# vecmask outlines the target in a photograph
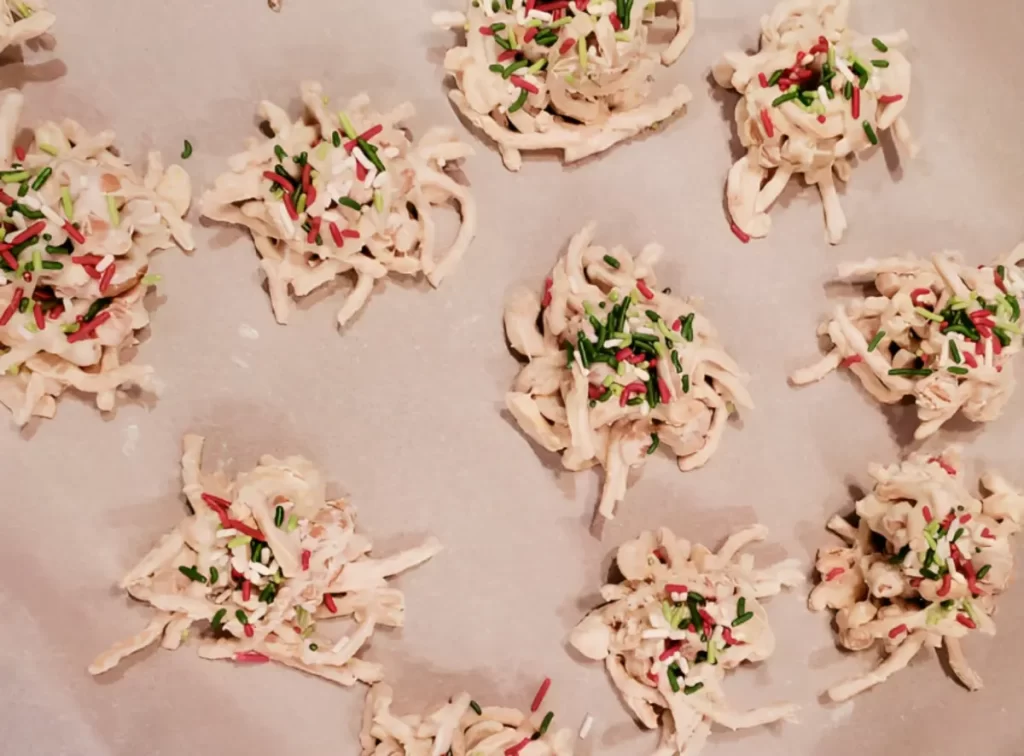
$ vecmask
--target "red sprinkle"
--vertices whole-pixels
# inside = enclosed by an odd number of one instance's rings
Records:
[[[12,246],[15,246],[42,232],[45,228],[46,224],[45,221],[40,221],[30,226],[29,226],[7,242]]]
[[[52,308],[49,313],[50,320],[57,320],[64,312],[64,304],[59,304]]]
[[[649,300],[653,300],[655,295],[653,291],[649,288],[644,279],[637,279],[637,288],[645,298]]]
[[[672,331],[680,331],[682,326],[682,322],[681,318],[677,318],[672,325]]]
[[[233,519],[229,519],[229,527],[233,528],[244,534],[261,541],[266,541],[266,538],[262,532],[257,529],[251,527],[240,521]]]
[[[322,221],[322,217],[314,217],[310,224],[310,229],[307,235],[307,243],[311,244],[315,242],[316,238],[319,234]]]
[[[982,531],[981,535],[985,538],[994,540],[996,537],[988,527],[985,527]]]
[[[303,550],[301,553],[301,567],[303,571],[308,571],[310,566],[311,552],[308,550]]]
[[[0,317],[0,326],[6,325],[10,320],[20,304],[23,294],[23,289],[19,287],[15,289],[15,290],[12,298],[7,308]],[[17,263],[13,267],[17,268]]]
[[[204,493],[200,496],[206,504],[217,514],[221,522],[222,528],[227,528],[231,527],[230,523],[230,519],[225,509],[230,506],[229,502],[209,494]]]
[[[263,177],[279,185],[288,192],[294,191],[294,184],[286,178],[275,172],[267,170],[263,173]]]
[[[706,628],[713,628],[716,624],[715,620],[709,615],[705,609],[699,607],[698,612],[703,621]]]
[[[659,679],[657,675],[650,672],[648,672],[647,677],[650,681],[656,685],[658,683],[658,679]]]
[[[920,297],[932,294],[931,289],[922,287],[913,290],[910,296],[912,304],[916,307],[921,306],[921,302],[918,301]]]
[[[686,585],[678,584],[666,584],[665,588],[666,594],[678,593],[683,594],[688,593],[688,588]]]
[[[486,36],[494,36],[494,31],[488,26],[483,26],[479,27],[479,34]]]
[[[853,365],[863,361],[863,358],[859,355],[853,355],[846,358],[839,365],[844,368],[848,368]]]
[[[531,93],[535,94],[539,92],[538,88],[535,85],[516,75],[512,75],[509,80],[514,85]]]
[[[517,50],[505,50],[497,57],[498,63],[513,59],[517,56],[518,52]],[[538,27],[531,27],[531,30],[536,30]]]
[[[653,554],[663,563],[668,563],[668,556],[667,552],[663,546],[660,546],[654,550]]]
[[[977,625],[970,617],[964,614],[958,614],[956,618],[957,622],[966,627],[970,629],[976,629]]]
[[[366,168],[361,162],[357,160],[356,163],[356,176],[359,181],[363,181],[369,173]]]
[[[551,685],[551,679],[546,677],[542,683],[535,696],[531,705],[531,712],[536,712],[540,707]]]
[[[825,115],[820,115],[820,113],[817,117],[818,122],[821,123],[826,123],[827,120]]]
[[[749,242],[751,237],[738,226],[735,222],[730,222],[730,228],[732,232],[739,240],[745,244]]]
[[[251,597],[251,580],[245,579],[242,585],[242,600],[245,602],[249,601]]]
[[[763,88],[767,88],[769,85],[768,80],[766,76],[763,72],[758,73],[759,82]]]
[[[334,597],[329,593],[325,593],[323,596],[323,600],[324,604],[329,611],[333,614],[337,614],[337,608]]]
[[[963,515],[958,519],[961,524],[965,524],[971,520],[972,516],[968,513]]]
[[[949,594],[951,587],[951,574],[947,571],[943,576],[941,586],[936,592],[938,596],[943,597]]]
[[[600,385],[588,384],[588,395],[589,399],[596,399],[600,397],[604,394],[604,387]]]
[[[532,41],[539,31],[539,27],[530,27],[524,35],[524,42],[528,43]]]
[[[616,13],[609,14],[609,20],[613,28],[617,32],[622,29],[622,24]]]
[[[774,126],[767,109],[761,109],[760,116],[765,132],[767,138],[772,138],[774,135]]]
[[[620,396],[620,406],[624,408],[631,394],[637,392],[645,392],[646,388],[645,384],[639,381],[635,381],[624,388]]]
[[[357,139],[351,140],[345,144],[345,149],[350,153],[358,144],[358,140],[368,141],[380,133],[383,128],[382,124],[377,124],[358,136]]]
[[[250,663],[265,663],[270,661],[269,657],[257,651],[244,651],[240,652],[236,652],[233,659],[237,662]]]
[[[951,511],[947,515],[941,522],[941,529],[945,531],[949,530],[952,523],[956,517],[955,512]]]
[[[559,53],[564,55],[576,44],[576,40],[572,38],[566,38],[560,46],[559,49]]]
[[[13,255],[7,248],[0,250],[0,255],[11,269],[16,271],[19,266],[16,259]]]
[[[37,302],[34,306],[33,311],[35,323],[37,327],[42,331],[45,327],[45,322],[41,304]]]
[[[552,296],[551,289],[553,284],[553,280],[550,276],[545,279],[545,290],[541,304],[542,308],[546,308],[551,304]]]
[[[80,244],[84,244],[86,240],[79,230],[69,222],[65,222],[63,228],[68,235],[76,242]]]
[[[661,376],[657,376],[657,381],[661,403],[668,404],[671,400],[671,394],[668,385]]]
[[[908,633],[908,628],[906,624],[901,624],[889,630],[888,636],[890,639],[894,639],[902,633]]]
[[[837,567],[832,569],[826,574],[825,578],[826,582],[831,581],[845,573],[845,568]]]
[[[968,352],[964,352],[963,355],[965,361],[970,367],[975,368],[977,367],[977,362],[974,355],[973,355]]]
[[[246,636],[250,638],[254,636],[254,629],[251,624],[246,623],[244,626],[244,632]]]
[[[963,564],[963,569],[966,576],[968,587],[972,595],[976,597],[982,594],[982,590],[977,585],[977,575],[973,563],[969,561],[965,561]]]
[[[1003,347],[1001,343],[997,337],[993,336],[992,340],[993,350],[994,355],[1001,355]]]
[[[105,292],[109,286],[115,273],[116,267],[112,262],[103,272],[99,285],[99,289],[101,293]]]
[[[98,280],[102,278],[102,274],[97,271],[95,267],[91,266],[83,266],[83,268],[88,275],[93,279]]]
[[[19,161],[24,162],[26,158],[26,151],[23,147],[19,146],[15,148],[15,155]]]
[[[923,516],[926,523],[931,523],[933,519],[932,513],[929,507],[926,504],[922,509]]]
[[[912,578],[910,581],[911,586],[916,588],[920,586],[922,584],[923,580],[922,578]]]
[[[288,214],[292,220],[297,221],[299,217],[290,195],[286,193],[282,198]]]
[[[95,330],[101,325],[110,319],[111,315],[109,311],[103,311],[89,322],[81,324],[79,330],[68,335],[68,342],[72,343],[83,340],[92,336]]]
[[[732,634],[731,628],[723,626],[722,630],[722,634],[723,638],[729,646],[734,646],[743,645],[744,642],[735,638]]]
[[[852,96],[852,117],[855,119],[859,119],[860,115],[860,89],[858,86],[854,86]]]
[[[344,238],[352,238],[356,239],[360,238],[360,234],[358,231],[351,229],[343,229],[341,233]]]
[[[897,102],[903,99],[903,94],[896,94],[894,95],[883,95],[878,97],[878,102],[883,105],[892,103]]]
[[[518,756],[519,752],[525,748],[530,742],[530,738],[525,738],[517,744],[508,748],[504,752],[505,756]]]
[[[95,266],[104,259],[100,256],[91,254],[86,255],[72,256],[71,261],[77,264],[87,265],[91,265]]]
[[[334,242],[337,247],[341,248],[344,243],[344,239],[339,228],[335,222],[331,221],[329,224],[330,233]]]
[[[679,650],[682,646],[681,642],[677,642],[677,643],[669,645],[668,644],[666,648],[659,657],[659,661],[665,661]]]
[[[792,84],[788,78],[783,77],[779,79],[778,85],[781,91],[785,92],[789,89]]]
[[[994,283],[1004,294],[1007,293],[1005,282],[1002,277],[997,270],[993,270],[993,275]]]
[[[927,462],[938,464],[945,472],[951,476],[955,476],[957,473],[956,469],[939,457],[931,457]],[[950,516],[955,517],[954,513],[950,512]],[[969,514],[965,516],[969,518]],[[944,526],[948,529],[948,525]]]
[[[629,348],[624,348],[615,353],[615,359],[618,361],[628,361],[633,355]]]
[[[223,498],[207,493],[203,493],[201,497],[207,504],[214,505],[227,509],[231,506],[231,502]]]

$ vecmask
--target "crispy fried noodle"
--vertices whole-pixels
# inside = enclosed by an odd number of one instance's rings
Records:
[[[158,153],[150,153],[144,179],[111,151],[115,136],[110,130],[92,136],[74,120],[38,124],[29,147],[14,147],[24,97],[11,89],[0,95],[0,200],[7,211],[0,229],[0,402],[12,411],[16,425],[24,425],[34,416],[53,417],[57,398],[68,388],[94,395],[97,406],[103,411],[113,410],[119,388],[133,386],[152,391],[157,389],[151,367],[129,364],[127,350],[136,344],[136,332],[149,324],[143,296],[159,277],[147,275],[150,253],[177,244],[188,251],[194,248],[190,225],[183,220],[191,199],[190,179],[178,165],[164,167]]]
[[[604,663],[625,704],[646,728],[661,727],[661,742],[655,756],[694,755],[701,750],[714,723],[733,730],[793,719],[798,706],[782,704],[742,712],[730,708],[721,687],[726,672],[745,662],[764,661],[774,651],[774,637],[760,600],[804,581],[795,559],[755,570],[753,556],[738,553],[750,543],[765,539],[767,528],[755,526],[733,534],[716,553],[677,537],[665,527],[654,533],[647,531],[619,547],[616,560],[624,582],[605,585],[600,592],[606,603],[588,614],[573,631],[569,641],[585,657]]]
[[[229,169],[202,198],[202,213],[211,219],[244,225],[252,235],[265,273],[276,320],[286,324],[292,307],[291,296],[303,297],[340,275],[353,273],[357,282],[337,316],[341,327],[367,302],[376,280],[392,274],[415,276],[421,274],[435,287],[457,265],[476,231],[476,208],[469,192],[445,172],[445,164],[462,159],[473,152],[445,129],[433,129],[413,144],[402,129],[402,122],[414,114],[408,102],[385,114],[374,111],[365,93],[352,98],[344,110],[330,114],[320,84],[308,82],[301,85],[305,114],[293,123],[284,110],[264,100],[259,112],[276,136],[272,139],[248,139],[246,151],[231,158]],[[435,208],[455,201],[462,219],[458,232],[448,250],[438,249]]]
[[[1019,531],[1024,513],[1024,497],[999,475],[989,472],[980,479],[986,495],[980,499],[968,492],[963,483],[958,450],[952,447],[938,456],[916,453],[897,465],[873,465],[869,471],[875,482],[873,491],[856,504],[858,528],[836,515],[827,526],[848,544],[819,549],[816,565],[822,581],[810,592],[809,607],[816,611],[835,609],[840,644],[853,651],[867,650],[880,641],[886,658],[871,672],[833,687],[827,692],[833,701],[844,701],[884,681],[908,665],[921,648],[945,646],[951,670],[969,690],[978,690],[983,681],[968,665],[959,643],[974,630],[990,636],[996,632],[992,616],[996,598],[1008,585],[1014,564],[1009,537]]]
[[[200,657],[250,663],[274,661],[349,687],[359,681],[371,683],[381,680],[381,668],[356,656],[378,626],[401,627],[404,621],[404,598],[400,591],[388,587],[385,579],[427,561],[441,550],[433,537],[414,548],[381,559],[370,558],[371,540],[355,531],[354,509],[346,501],[326,499],[324,480],[311,463],[300,457],[262,457],[258,466],[229,482],[224,475],[201,472],[202,436],[187,435],[182,460],[183,490],[193,511],[127,574],[120,585],[133,597],[159,610],[145,629],[101,654],[88,669],[93,675],[109,671],[125,658],[162,638],[164,648],[177,649],[194,623],[202,622]],[[342,618],[349,627],[342,637],[329,636],[321,630],[325,622]]]
[[[425,716],[414,715],[398,716],[390,712],[394,692],[387,684],[375,684],[368,692],[364,709],[360,739],[362,756],[569,756],[574,752],[572,734],[568,729],[550,730],[553,714],[529,715],[517,709],[502,707],[480,707],[465,691]]]
[[[702,466],[715,451],[734,406],[753,407],[745,385],[746,377],[724,351],[710,322],[696,310],[699,303],[658,290],[653,268],[663,249],[652,243],[634,257],[622,247],[607,250],[593,243],[595,225],[591,223],[575,236],[547,280],[542,300],[530,289],[519,289],[507,300],[504,317],[506,334],[513,349],[528,359],[505,402],[525,434],[549,451],[562,453],[563,466],[578,471],[599,463],[607,473],[598,512],[612,519],[616,504],[625,497],[629,468],[641,465],[662,443],[677,456],[680,469],[686,471]]]
[[[26,2],[19,0],[0,0],[0,50],[41,36],[51,28],[57,18],[47,9],[44,0],[33,0]]]
[[[465,31],[465,45],[451,48],[445,56],[445,68],[456,84],[449,97],[467,120],[498,144],[507,169],[519,170],[522,151],[549,149],[562,150],[564,162],[572,162],[601,152],[657,124],[683,108],[692,96],[686,86],[678,85],[669,95],[650,101],[654,72],[659,64],[670,65],[682,54],[694,31],[693,0],[675,0],[661,3],[627,0],[472,0],[466,12],[439,12],[434,15],[434,24]],[[664,31],[662,8],[673,11],[671,39],[656,53],[653,37]]]
[[[879,37],[867,37],[848,28],[849,0],[783,0],[763,21],[759,53],[731,52],[712,70],[719,86],[735,89],[742,95],[734,111],[739,137],[747,153],[732,167],[727,180],[727,206],[737,235],[745,241],[766,236],[772,226],[767,212],[794,174],[802,174],[808,184],[817,184],[824,207],[827,241],[839,243],[847,226],[833,178],[848,182],[853,166],[852,157],[878,144],[880,133],[891,128],[896,139],[913,157],[918,151],[902,114],[909,101],[912,66],[896,47],[908,41],[905,30]]]
[[[966,266],[958,253],[944,252],[934,255],[931,260],[889,258],[839,266],[839,279],[855,283],[872,283],[881,296],[868,296],[836,307],[832,318],[821,325],[819,335],[827,337],[833,346],[827,356],[813,366],[796,371],[789,379],[795,385],[816,382],[840,366],[849,368],[875,400],[891,404],[911,395],[916,401],[920,423],[914,435],[919,439],[929,436],[959,411],[974,422],[990,422],[1000,416],[1015,386],[1011,356],[1020,352],[1023,344],[1020,298],[1024,293],[1024,243],[993,266]]]

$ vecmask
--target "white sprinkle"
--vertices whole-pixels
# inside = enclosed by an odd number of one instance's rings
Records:
[[[280,202],[274,205],[274,206],[278,215],[279,224],[284,234],[285,238],[290,238],[294,235],[295,227],[288,214],[283,202]]]
[[[259,332],[254,328],[247,324],[242,323],[238,328],[238,332],[241,337],[251,340],[257,340],[260,336]]]
[[[594,719],[589,713],[585,717],[579,732],[579,739],[586,739],[593,725]]]
[[[585,368],[582,363],[581,355],[579,349],[575,349],[574,358],[577,364],[582,372],[584,377],[588,377],[590,373],[589,369]]]
[[[267,576],[271,575],[272,573],[267,566],[261,563],[257,562],[250,562],[249,566],[249,570],[250,570],[258,575]]]
[[[349,642],[349,636],[342,636],[332,648],[332,653],[337,653],[343,648],[345,644]]]
[[[660,629],[648,629],[643,631],[641,635],[643,639],[663,639],[668,637],[668,631]]]
[[[651,409],[649,404],[646,401],[640,405],[640,412],[643,417],[647,417],[650,413]]]
[[[824,85],[819,85],[818,92],[819,99],[824,106],[827,102],[827,92]]]
[[[43,205],[40,209],[44,216],[51,222],[59,226],[63,225],[65,221],[52,209],[48,205]]]
[[[270,549],[262,549],[260,555],[260,560],[264,565],[268,565],[270,560]]]
[[[371,183],[374,188],[378,188],[388,183],[389,182],[388,173],[380,173],[375,177]]]
[[[7,278],[4,275],[2,271],[0,271],[0,286],[6,285],[8,282]]]
[[[845,63],[845,62],[837,58],[835,62],[836,68],[843,76],[847,80],[856,85],[859,81],[859,77],[856,77],[851,70]]]
[[[113,255],[107,253],[103,258],[95,267],[98,272],[102,272],[108,268],[114,261]]]
[[[366,157],[361,149],[353,150],[352,155],[356,162],[360,163],[363,167],[369,171],[375,169],[372,162]]]
[[[688,593],[672,592],[671,597],[672,601],[676,603],[680,603],[687,600]]]
[[[622,345],[622,339],[611,339],[604,342],[603,346],[608,349],[618,347]]]
[[[660,335],[656,331],[650,328],[645,326],[637,329],[636,332],[642,334],[657,336]]]
[[[225,528],[218,530],[216,534],[218,538],[229,538],[238,535],[239,531],[234,528]]]
[[[533,8],[527,16],[528,18],[537,19],[542,21],[549,22],[553,20],[553,14],[549,12],[541,11]]]
[[[801,64],[805,66],[809,65],[814,60],[814,56],[809,53],[806,53],[801,60]]]
[[[28,196],[21,198],[20,203],[34,210],[39,210],[42,206],[40,200],[35,197]]]
[[[400,151],[397,147],[393,146],[388,146],[381,151],[385,158],[393,159],[400,155]]]
[[[641,369],[637,367],[634,367],[634,371],[636,375],[641,381],[646,382],[650,380],[650,374],[645,370]]]
[[[369,188],[373,186],[373,182],[377,179],[377,173],[376,168],[368,172],[363,182],[363,187]]]

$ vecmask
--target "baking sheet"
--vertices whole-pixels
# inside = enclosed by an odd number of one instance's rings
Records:
[[[811,559],[830,513],[851,506],[850,487],[865,484],[867,463],[893,460],[911,435],[913,408],[880,411],[843,375],[799,391],[785,385],[788,371],[817,357],[813,328],[830,306],[824,285],[839,261],[911,250],[963,249],[971,260],[989,260],[1024,238],[1020,93],[1014,77],[1024,18],[1011,1],[910,3],[858,0],[852,14],[858,28],[878,32],[908,28],[916,76],[908,118],[925,148],[919,160],[898,169],[879,153],[858,169],[842,200],[852,227],[838,249],[825,245],[817,192],[792,185],[774,211],[771,237],[744,247],[731,236],[722,213],[722,183],[732,160],[729,123],[735,99],[712,88],[707,70],[725,48],[753,45],[767,0],[698,0],[696,37],[677,66],[661,73],[664,86],[684,81],[696,94],[687,113],[651,135],[568,170],[547,157],[527,158],[520,174],[506,173],[493,149],[481,142],[465,170],[480,206],[481,229],[461,267],[435,292],[424,284],[386,285],[341,337],[333,327],[343,288],[308,298],[287,328],[274,324],[251,244],[237,228],[196,226],[197,253],[162,252],[154,266],[164,277],[140,360],[153,365],[167,388],[156,404],[125,403],[107,420],[81,401],[62,400],[57,417],[19,434],[3,420],[4,546],[0,553],[0,730],[5,754],[354,754],[364,688],[345,689],[278,667],[243,668],[199,660],[193,649],[149,651],[98,681],[84,671],[94,654],[145,624],[149,610],[121,596],[115,582],[182,515],[177,459],[185,431],[206,433],[213,457],[249,467],[261,452],[307,454],[359,505],[360,521],[383,551],[433,532],[447,551],[397,581],[409,603],[405,629],[378,632],[367,658],[383,662],[404,713],[466,688],[481,702],[527,706],[542,677],[550,675],[557,723],[576,728],[587,711],[597,722],[578,753],[617,756],[653,752],[657,735],[639,730],[619,703],[601,665],[578,662],[565,649],[566,634],[595,598],[615,547],[642,529],[666,525],[689,538],[715,545],[734,527],[762,520],[774,531],[767,556]],[[0,85],[24,88],[27,120],[72,116],[92,129],[116,128],[123,154],[138,160],[152,147],[173,158],[187,137],[196,147],[188,167],[198,194],[253,131],[259,98],[298,107],[298,80],[316,77],[337,97],[368,89],[382,106],[413,101],[417,134],[438,123],[466,132],[445,99],[440,63],[449,36],[430,27],[430,12],[459,3],[291,0],[275,15],[260,0],[53,2],[56,47],[4,54]],[[659,277],[677,291],[702,295],[728,349],[749,372],[757,409],[731,428],[707,468],[683,475],[666,456],[651,461],[599,541],[587,531],[598,493],[598,473],[570,474],[521,436],[501,408],[517,366],[504,347],[499,302],[514,283],[540,283],[569,236],[590,218],[600,219],[599,239],[636,248],[653,239],[667,246]],[[1003,598],[994,639],[971,638],[966,647],[987,688],[969,695],[927,653],[889,683],[840,706],[821,704],[821,690],[876,661],[836,651],[826,616],[807,612],[805,591],[776,597],[768,604],[779,646],[769,662],[734,673],[727,688],[739,704],[791,699],[804,705],[800,723],[713,737],[707,754],[931,753],[976,750],[980,732],[992,756],[1024,754],[1018,709],[1024,663],[1013,630],[1024,622],[1024,589],[1017,585]],[[954,423],[930,443],[968,443],[968,459],[988,461],[1024,485],[1020,456],[1024,392],[1017,392],[1002,419],[983,430]]]

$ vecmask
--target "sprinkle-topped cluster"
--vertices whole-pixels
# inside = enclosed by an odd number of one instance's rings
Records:
[[[562,149],[567,162],[600,152],[674,114],[691,98],[685,86],[654,103],[647,103],[659,56],[650,49],[648,30],[657,20],[657,5],[624,0],[472,0],[466,13],[437,13],[434,20],[440,26],[465,29],[467,45],[450,50],[445,61],[446,70],[455,78],[457,88],[450,97],[463,114],[500,145],[507,168],[517,170],[521,163],[520,150]],[[671,42],[660,54],[661,63],[668,65],[679,57],[693,33],[693,0],[678,0],[674,3],[676,31]]]
[[[570,469],[580,469],[594,460],[605,467],[606,477],[599,512],[607,518],[613,517],[616,503],[624,498],[629,467],[639,466],[663,444],[675,454],[683,471],[704,465],[716,448],[729,415],[738,407],[753,406],[745,387],[745,376],[718,343],[717,334],[693,302],[672,296],[668,289],[658,290],[653,267],[662,251],[652,244],[635,257],[622,247],[609,251],[593,242],[595,227],[592,223],[571,240],[568,251],[548,277],[541,298],[529,290],[518,291],[506,304],[505,329],[513,349],[530,359],[505,402],[525,432],[548,450],[563,452],[563,463]]]
[[[996,630],[991,618],[995,598],[1006,586],[1012,573],[1013,555],[1009,538],[1019,530],[1024,512],[1024,497],[999,476],[988,472],[981,480],[987,493],[981,500],[967,492],[960,478],[958,452],[952,448],[939,455],[915,454],[896,466],[873,466],[874,490],[857,503],[858,529],[837,516],[829,522],[829,528],[846,540],[848,547],[820,548],[816,565],[822,581],[811,593],[810,605],[813,610],[836,609],[840,643],[853,650],[862,650],[881,640],[889,659],[872,673],[835,686],[828,692],[834,700],[843,700],[881,682],[905,666],[924,645],[946,645],[953,671],[971,690],[981,687],[981,679],[970,669],[959,646],[959,639],[974,629],[990,635]],[[879,535],[885,547],[876,547]]]
[[[162,638],[175,648],[193,623],[208,619],[210,627],[200,648],[201,656],[247,662],[276,661],[346,685],[380,680],[380,669],[355,657],[378,625],[402,626],[404,615],[403,597],[397,590],[381,591],[386,578],[424,562],[441,549],[432,537],[417,547],[381,560],[369,558],[370,540],[355,533],[354,511],[344,501],[324,499],[324,482],[309,462],[296,456],[281,460],[266,456],[255,469],[239,476],[232,485],[217,476],[203,476],[199,470],[203,438],[187,435],[183,460],[184,489],[195,512],[160,542],[121,583],[130,595],[161,610],[145,630],[101,655],[89,669],[94,674],[105,672],[129,655]],[[354,623],[350,633],[335,640],[322,632],[322,621],[346,617]]]
[[[881,296],[872,296],[837,308],[832,318],[819,329],[834,345],[829,355],[816,365],[794,373],[791,379],[797,385],[819,380],[837,367],[849,368],[875,398],[890,404],[906,396],[915,396],[921,423],[915,435],[921,439],[931,434],[960,410],[973,421],[986,422],[998,418],[1014,387],[1010,359],[1024,347],[1020,302],[1024,292],[1024,273],[1019,267],[1024,255],[1024,243],[995,265],[967,266],[956,253],[939,253],[930,260],[892,258],[840,266],[840,278],[853,282],[872,282]]]
[[[126,385],[150,386],[150,369],[120,364],[122,350],[134,343],[134,332],[149,322],[142,298],[159,277],[148,273],[149,253],[176,244],[192,250],[191,229],[182,219],[190,202],[191,187],[187,174],[178,166],[163,167],[157,153],[152,153],[144,180],[110,150],[114,137],[112,131],[93,136],[72,120],[58,124],[47,122],[37,127],[30,146],[2,145],[5,167],[0,170],[0,205],[4,210],[0,226],[0,401],[12,409],[17,423],[23,426],[33,415],[53,417],[56,397],[68,386],[96,396],[100,409],[113,409],[115,390]],[[4,132],[14,139],[23,96],[9,92],[0,108]]]
[[[900,118],[910,94],[910,64],[895,46],[907,41],[905,31],[879,38],[860,35],[847,28],[848,3],[783,0],[766,22],[759,53],[751,55],[738,51],[727,54],[714,71],[719,85],[734,88],[743,95],[735,110],[740,137],[748,152],[731,170],[726,191],[734,234],[744,242],[767,234],[771,224],[766,213],[794,174],[803,173],[808,183],[817,184],[823,200],[828,241],[838,244],[847,225],[834,186],[833,175],[846,182],[852,167],[848,157],[879,143],[879,133],[893,126],[896,137],[915,152],[907,124]]]
[[[446,130],[437,129],[427,133],[416,145],[409,141],[400,124],[414,112],[408,103],[387,114],[373,111],[365,94],[354,98],[346,108],[329,114],[328,101],[319,85],[308,81],[301,86],[306,115],[293,124],[283,110],[265,101],[260,107],[275,135],[231,159],[231,171],[219,177],[214,188],[204,195],[201,208],[208,218],[245,225],[252,233],[267,279],[277,321],[286,323],[291,310],[291,296],[304,296],[338,275],[353,273],[357,279],[355,287],[337,317],[343,326],[367,301],[375,281],[391,273],[406,275],[423,274],[435,287],[459,261],[475,232],[475,207],[467,190],[443,172],[446,164],[472,153]],[[463,220],[453,244],[439,255],[433,236],[434,210],[452,200],[457,203]]]
[[[43,35],[52,27],[57,17],[46,9],[45,0],[0,0],[0,51],[11,45],[19,44]]]
[[[794,559],[756,570],[750,557],[739,558],[740,549],[765,537],[766,529],[759,526],[732,535],[717,553],[678,538],[669,529],[645,533],[619,547],[616,563],[625,581],[602,587],[602,597],[607,603],[588,614],[573,631],[569,642],[587,658],[604,661],[613,681],[638,719],[648,728],[661,727],[666,753],[698,753],[714,722],[732,729],[751,727],[791,717],[797,707],[787,704],[739,713],[727,707],[721,685],[726,672],[747,661],[761,661],[771,654],[775,642],[760,600],[803,581]]]

